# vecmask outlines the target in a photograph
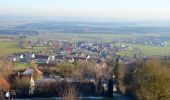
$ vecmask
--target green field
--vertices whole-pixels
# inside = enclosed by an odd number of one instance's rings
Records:
[[[9,55],[13,53],[22,52],[28,51],[32,52],[41,51],[45,49],[45,47],[36,47],[32,49],[25,49],[19,48],[18,44],[16,43],[18,42],[0,42],[0,55]]]
[[[121,34],[96,34],[98,33],[94,34],[89,34],[91,33],[87,34],[83,34],[67,33],[45,33],[35,36],[30,36],[29,39],[31,40],[35,40],[39,38],[45,40],[54,39],[59,40],[70,41],[74,41],[72,42],[77,41],[86,41],[101,42],[111,42],[114,38],[116,39],[120,39],[124,38],[122,39],[131,38],[133,37],[133,35],[123,34],[119,35]]]
[[[142,45],[134,44],[130,44],[124,43],[124,45],[129,46],[128,51],[124,51],[118,52],[119,55],[128,56],[130,56],[132,51],[134,48],[138,48],[142,53],[150,56],[154,55],[155,56],[167,56],[165,55],[169,56],[170,54],[170,45],[162,47],[160,46],[150,46]],[[121,44],[113,44],[117,46]]]
[[[149,55],[170,55],[170,46],[161,47],[159,46],[151,46],[137,45],[132,45],[131,43],[130,47],[135,48],[139,48],[140,49],[145,53]]]
[[[87,33],[89,34],[77,33],[78,34],[74,33],[43,33],[39,32],[42,34],[35,36],[29,36],[28,39],[31,40],[35,40],[41,38],[39,39],[46,40],[53,39],[58,40],[71,41],[75,42],[73,41],[81,41],[85,40],[86,41],[101,42],[110,42],[114,39],[132,39],[136,37],[137,36],[143,37],[150,36],[166,37],[170,37],[170,35],[168,34],[134,34],[136,35],[132,34],[112,34],[104,33],[106,34],[94,33]]]
[[[33,49],[23,49],[19,48],[19,45],[18,47],[17,42],[0,42],[0,56],[9,55],[13,53],[22,52],[28,51],[33,52],[41,51],[45,49],[47,48],[45,47],[36,47]],[[13,65],[13,70],[19,70],[27,68],[30,66],[28,63],[13,63],[12,67]],[[1,68],[1,63],[0,66]]]

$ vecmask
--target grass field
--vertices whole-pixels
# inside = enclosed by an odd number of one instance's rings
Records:
[[[32,52],[41,51],[45,49],[45,47],[36,47],[33,49],[23,49],[19,48],[18,44],[16,43],[18,42],[0,42],[0,55],[9,55],[13,53],[21,52],[28,51]]]
[[[151,46],[137,45],[132,45],[131,43],[130,47],[134,48],[138,48],[142,50],[144,52],[149,55],[170,55],[170,46],[161,47],[159,46]]]
[[[16,70],[23,70],[28,68],[29,66],[30,68],[30,64],[28,63],[22,63],[17,62],[13,63],[13,68],[11,69]]]
[[[42,33],[42,34],[35,36],[30,36],[28,37],[30,41],[31,40],[35,40],[39,38],[45,40],[54,39],[58,40],[71,41],[77,41],[82,40],[91,41],[95,42],[93,41],[100,42],[110,42],[114,39],[132,39],[137,36],[143,37],[146,36],[151,36],[166,37],[170,37],[170,35],[168,34],[134,34],[136,35],[132,34],[112,34],[104,33],[106,34],[95,33],[89,34],[91,33],[86,34],[88,33],[85,34],[81,33],[77,34],[79,33],[75,34],[77,33]]]
[[[128,51],[119,52],[118,54],[126,56],[130,56],[131,51],[135,48],[137,48],[145,54],[149,55],[153,56],[151,55],[160,56],[164,56],[168,55],[169,57],[170,53],[170,45],[162,47],[160,46],[148,46],[144,45],[132,44],[125,44],[127,43],[123,44],[130,47],[129,48]],[[113,45],[117,45],[117,46],[121,44],[115,44]]]
[[[37,36],[30,36],[29,39],[34,40],[38,39],[39,38],[44,40],[45,38],[45,40],[52,39],[60,40],[69,41],[81,41],[79,40],[83,41],[82,40],[86,41],[101,42],[111,42],[115,37],[115,39],[124,38],[122,39],[128,38],[132,38],[133,36],[134,35],[123,34],[119,35],[121,34],[89,34],[91,33],[87,34],[82,34],[66,33],[44,33],[43,35],[41,34]]]

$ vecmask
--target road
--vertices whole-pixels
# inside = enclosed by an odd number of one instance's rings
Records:
[[[115,93],[117,94],[114,94],[114,96],[115,100],[133,100],[128,98],[128,97]]]

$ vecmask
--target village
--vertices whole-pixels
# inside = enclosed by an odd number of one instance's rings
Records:
[[[9,98],[21,98],[44,97],[51,97],[60,96],[61,88],[62,87],[66,87],[71,84],[74,84],[75,87],[78,88],[78,96],[108,96],[108,84],[109,80],[115,77],[113,74],[113,69],[117,62],[125,62],[128,64],[133,62],[132,60],[130,61],[125,58],[120,56],[115,53],[118,51],[126,51],[127,47],[123,46],[114,47],[111,43],[102,43],[83,41],[74,42],[54,40],[39,40],[32,42],[27,42],[26,36],[20,35],[18,42],[18,47],[23,49],[27,48],[28,49],[32,49],[36,47],[46,47],[46,49],[42,51],[32,52],[29,51],[14,53],[10,55],[6,58],[11,64],[12,67],[15,64],[28,64],[29,66],[22,69],[13,70],[11,74],[8,76],[11,86],[9,93],[11,97]],[[115,82],[112,89],[116,92],[117,90],[116,83]]]
[[[17,41],[18,43],[18,47],[24,50],[29,50],[22,52],[17,52],[7,56],[6,61],[10,63],[12,67],[16,64],[21,64],[19,65],[25,64],[29,66],[17,69],[13,69],[11,73],[9,74],[7,78],[11,85],[10,90],[6,93],[11,96],[8,98],[19,98],[52,97],[60,97],[62,92],[71,87],[77,88],[77,92],[79,97],[90,96],[97,96],[108,97],[109,89],[113,90],[115,93],[119,92],[117,84],[115,66],[126,66],[127,68],[132,64],[134,64],[140,55],[138,49],[135,48],[129,58],[128,56],[123,56],[118,53],[123,52],[128,52],[129,46],[119,42],[119,45],[113,45],[116,41],[110,42],[102,42],[80,41],[74,42],[70,41],[54,40],[45,40],[39,39],[35,41],[28,41],[27,37],[21,34],[20,34]],[[33,52],[29,51],[38,47],[46,48],[43,50]],[[110,83],[112,84],[110,87],[109,83],[111,79],[114,80]],[[141,56],[145,59],[144,55]],[[129,41],[124,41],[125,43]]]

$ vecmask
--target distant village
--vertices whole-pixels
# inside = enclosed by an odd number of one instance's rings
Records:
[[[85,41],[71,42],[67,41],[51,40],[44,40],[38,39],[38,40],[33,42],[29,41],[26,40],[26,36],[19,36],[19,40],[18,44],[20,48],[23,48],[32,49],[35,47],[47,47],[47,49],[43,51],[35,52],[26,52],[14,53],[8,57],[13,61],[18,61],[23,63],[27,63],[31,60],[33,60],[38,64],[59,64],[63,62],[68,62],[72,63],[76,61],[83,61],[87,62],[91,60],[95,60],[97,64],[98,63],[106,61],[105,60],[113,58],[119,56],[121,62],[122,61],[127,61],[126,57],[122,57],[117,54],[117,52],[123,51],[127,51],[129,47],[129,46],[122,44],[116,46],[112,45],[115,43],[113,42],[104,43],[92,42]]]

